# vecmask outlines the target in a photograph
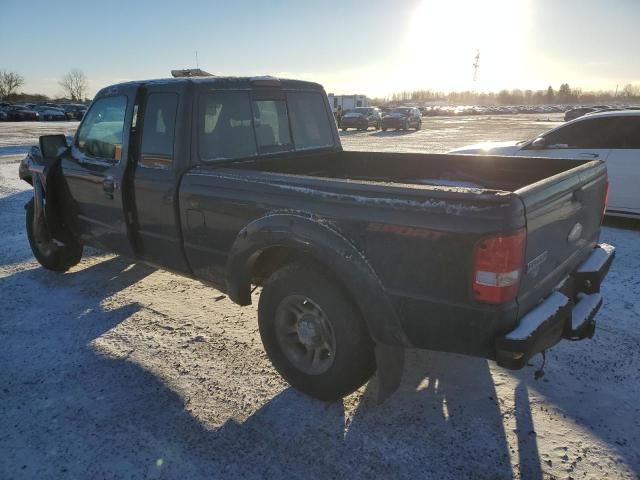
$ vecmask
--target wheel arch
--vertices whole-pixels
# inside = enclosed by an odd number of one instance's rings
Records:
[[[367,260],[347,238],[331,225],[313,216],[299,213],[278,213],[264,216],[248,224],[237,236],[229,255],[226,268],[226,284],[228,296],[239,305],[251,305],[251,284],[253,280],[263,278],[293,261],[308,260],[318,263],[337,279],[346,289],[365,321],[372,337],[375,341],[383,344],[405,346],[409,344],[396,313],[377,275]]]

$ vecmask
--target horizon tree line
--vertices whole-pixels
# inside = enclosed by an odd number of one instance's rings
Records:
[[[557,91],[550,85],[546,90],[518,89],[509,90],[505,89],[496,92],[458,91],[445,92],[433,90],[419,90],[395,92],[390,97],[379,97],[370,99],[372,103],[386,104],[408,102],[425,102],[459,104],[496,105],[523,105],[608,103],[617,101],[630,102],[640,102],[640,85],[627,84],[618,92],[607,90],[587,91],[577,88],[571,88],[568,83],[562,83]]]

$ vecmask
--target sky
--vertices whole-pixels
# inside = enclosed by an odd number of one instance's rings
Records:
[[[22,92],[56,95],[63,93],[57,81],[72,68],[82,69],[89,79],[90,95],[105,85],[127,80],[168,77],[171,69],[196,67],[196,51],[200,68],[217,75],[269,75],[318,81],[330,93],[387,96],[395,91],[419,89],[496,91],[503,88],[540,89],[565,82],[585,90],[612,89],[629,83],[640,84],[640,0],[397,0],[249,1],[182,0],[178,1],[0,0],[0,68],[21,73],[26,80]],[[474,56],[480,52],[477,80],[473,79]]]

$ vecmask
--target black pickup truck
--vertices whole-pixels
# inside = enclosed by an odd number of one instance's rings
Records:
[[[598,291],[612,261],[615,248],[598,242],[607,188],[607,175],[603,162],[538,158],[343,151],[325,92],[319,84],[268,77],[245,78],[208,77],[129,82],[107,87],[98,93],[71,142],[57,135],[43,136],[20,165],[20,177],[34,186],[34,197],[26,206],[26,228],[34,255],[45,268],[64,272],[80,261],[84,244],[110,251],[211,284],[240,305],[250,305],[252,287],[262,286],[257,318],[264,347],[275,367],[290,384],[316,398],[331,400],[349,394],[400,357],[406,346],[452,352],[493,359],[506,368],[522,368],[532,356],[565,339],[582,339],[594,335],[594,316],[603,301]]]

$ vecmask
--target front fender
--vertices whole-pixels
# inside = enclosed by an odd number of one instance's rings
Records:
[[[330,270],[347,288],[367,323],[371,336],[376,342],[388,345],[407,346],[409,344],[396,313],[377,275],[361,252],[343,235],[332,226],[317,218],[303,214],[280,213],[264,216],[250,223],[238,234],[229,254],[226,269],[227,293],[232,300],[241,305],[251,304],[250,287],[253,264],[262,252],[272,247],[286,247],[310,257]]]
[[[19,168],[19,178],[31,184],[34,189],[34,204],[35,218],[41,219],[41,225],[46,225],[46,233],[40,234],[58,240],[64,243],[75,240],[66,225],[62,213],[62,194],[59,190],[62,182],[55,180],[60,178],[60,158],[52,159],[45,159],[41,156],[39,147],[32,147],[31,151],[21,162]]]
[[[33,185],[33,176],[32,167],[36,167],[42,160],[39,148],[35,146],[33,146],[28,154],[21,161],[19,165],[19,178],[24,181],[28,183]]]

